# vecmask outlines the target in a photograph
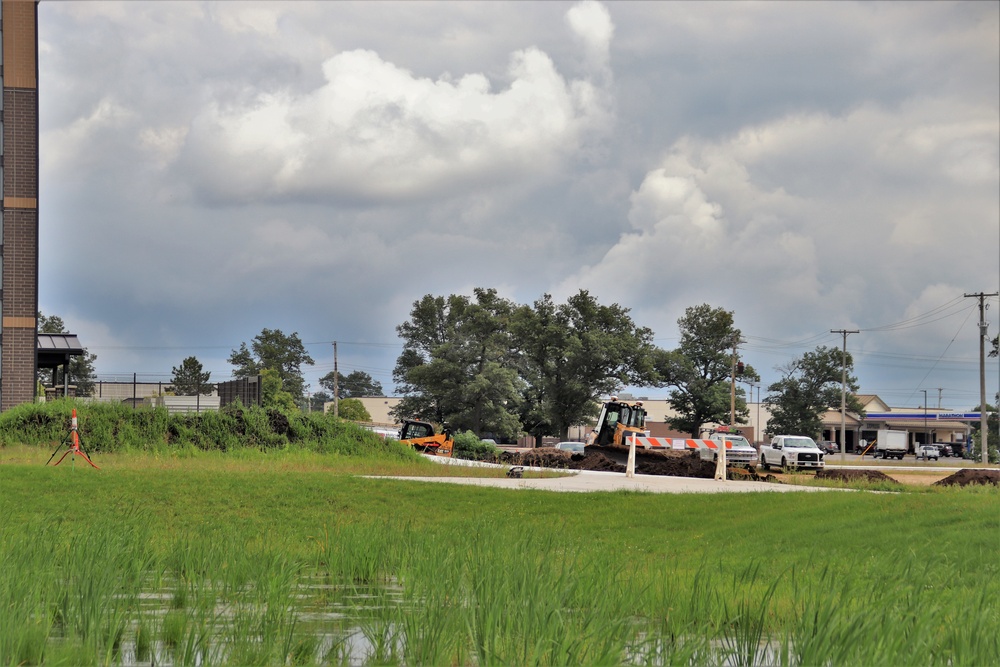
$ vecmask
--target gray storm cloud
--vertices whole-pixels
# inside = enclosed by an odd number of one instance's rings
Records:
[[[661,165],[648,172],[630,197],[629,228],[598,263],[565,280],[557,293],[568,293],[580,284],[633,305],[643,313],[662,312],[665,300],[676,313],[697,295],[739,309],[739,304],[759,301],[759,292],[801,308],[802,317],[793,324],[803,330],[816,329],[824,311],[852,312],[873,299],[911,299],[924,304],[925,294],[908,289],[920,270],[931,270],[939,285],[949,285],[952,294],[960,293],[968,277],[960,263],[942,262],[937,252],[946,235],[977,239],[999,216],[995,194],[983,184],[997,180],[997,129],[975,104],[942,116],[934,104],[914,104],[895,110],[867,105],[840,117],[823,114],[793,114],[713,142],[690,137],[677,141]],[[740,278],[753,267],[754,281]],[[628,281],[621,281],[623,267],[627,267]],[[946,229],[938,221],[950,220]]]
[[[668,340],[684,308],[703,302],[733,310],[746,334],[799,341],[838,327],[866,328],[926,313],[966,292],[996,291],[1000,209],[999,4],[983,3],[461,2],[111,2],[40,3],[40,308],[85,333],[103,372],[169,368],[189,354],[218,356],[213,371],[225,373],[227,352],[265,327],[299,332],[305,340],[376,340],[369,363],[390,388],[397,326],[418,297],[492,287],[525,304],[548,292],[559,300],[581,288],[632,309],[636,321]],[[962,316],[890,334],[851,337],[853,343],[937,358],[952,340],[951,354],[973,354],[975,313],[956,341]],[[911,362],[902,370],[862,365],[863,371],[891,386],[921,381],[928,371]],[[783,348],[772,358],[779,364],[802,350]],[[772,359],[747,359],[766,372]]]

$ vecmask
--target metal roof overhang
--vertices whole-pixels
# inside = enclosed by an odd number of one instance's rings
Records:
[[[83,355],[86,351],[83,347],[75,334],[65,333],[58,334],[38,333],[36,337],[36,363],[39,368],[56,368],[68,363],[70,357]]]

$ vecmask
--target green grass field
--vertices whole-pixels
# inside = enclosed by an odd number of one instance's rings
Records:
[[[50,448],[8,446],[0,449],[0,664],[120,664],[128,658],[160,664],[575,664],[1000,665],[1000,494],[995,487],[922,489],[898,493],[861,492],[694,495],[550,493],[363,478],[372,474],[456,474],[443,467],[394,455],[342,456],[297,450],[209,452],[187,450],[94,455],[100,471],[72,459],[46,468]]]

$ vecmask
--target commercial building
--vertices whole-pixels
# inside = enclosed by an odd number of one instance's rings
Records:
[[[37,0],[4,0],[0,6],[0,76],[3,91],[0,112],[0,185],[2,189],[2,224],[0,230],[0,300],[2,315],[2,330],[0,334],[0,411],[34,399],[36,383],[36,319],[38,308],[38,134]]]

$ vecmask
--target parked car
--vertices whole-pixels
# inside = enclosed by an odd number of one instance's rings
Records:
[[[817,445],[826,455],[839,453],[840,449],[838,443],[831,441],[820,441]]]
[[[937,447],[939,451],[939,455],[943,457],[951,457],[953,454],[952,446],[948,443],[932,443]]]
[[[585,450],[585,446],[584,443],[578,442],[560,442],[555,445],[555,448],[561,450],[568,451],[573,454],[584,454]]]
[[[925,460],[932,460],[937,461],[939,458],[939,450],[937,446],[932,444],[919,445],[917,452],[917,458],[921,458]]]

